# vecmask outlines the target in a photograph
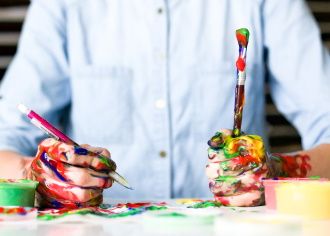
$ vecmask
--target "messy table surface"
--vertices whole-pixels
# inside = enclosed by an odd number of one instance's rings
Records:
[[[0,235],[22,235],[26,236],[33,235],[57,235],[55,236],[68,235],[72,236],[81,235],[91,235],[95,236],[104,235],[119,236],[123,235],[127,236],[142,235],[203,235],[207,236],[222,235],[287,235],[328,235],[326,230],[330,228],[330,221],[303,221],[296,217],[277,214],[262,207],[224,207],[212,201],[205,201],[198,199],[175,199],[164,201],[134,201],[114,200],[106,199],[101,207],[97,208],[85,208],[77,210],[66,211],[50,210],[38,211],[35,209],[25,209],[26,212],[18,212],[6,215],[0,211]]]

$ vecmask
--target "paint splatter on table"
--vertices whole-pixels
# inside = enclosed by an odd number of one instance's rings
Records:
[[[3,221],[13,221],[32,220],[37,218],[37,208],[23,207],[0,207],[0,222]]]
[[[179,211],[183,215],[185,210],[193,211],[204,208],[223,208],[221,203],[209,200],[193,199],[178,199],[176,200],[171,200],[168,202],[132,202],[108,204],[102,204],[98,207],[88,207],[76,209],[42,209],[18,207],[0,207],[0,221],[23,220],[30,220],[32,219],[41,222],[52,221],[56,221],[60,219],[64,221],[69,218],[76,217],[75,219],[81,219],[82,221],[86,218],[91,217],[100,217],[104,219],[110,219],[129,218],[129,217],[143,214],[147,212],[159,212],[164,210],[171,211]]]
[[[101,204],[100,207],[90,207],[75,209],[48,209],[39,211],[38,218],[40,220],[52,220],[72,215],[91,215],[98,216],[106,218],[118,218],[131,216],[143,213],[147,211],[151,211],[164,210],[168,208],[167,204],[164,202],[157,203],[149,202],[139,202],[135,203],[121,203],[113,205],[109,204]]]

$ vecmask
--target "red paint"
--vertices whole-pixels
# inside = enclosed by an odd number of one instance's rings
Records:
[[[230,204],[229,200],[225,197],[214,196],[216,201],[217,201],[224,205],[225,206],[229,206]]]
[[[244,45],[242,46],[247,47],[248,42],[246,36],[239,33],[236,33],[236,37],[240,45]]]
[[[239,71],[244,71],[246,66],[246,64],[243,58],[239,57],[236,62],[236,66]]]
[[[310,172],[311,168],[311,165],[309,164],[310,158],[308,155],[303,155],[299,154],[293,155],[274,154],[275,157],[276,156],[280,158],[282,162],[282,169],[284,173],[287,177],[298,177],[303,178],[301,177],[306,177],[309,170]]]
[[[233,163],[237,165],[243,166],[247,166],[251,163],[257,163],[255,164],[259,163],[259,159],[248,154],[247,155],[241,156],[236,157],[232,159]]]
[[[81,202],[81,199],[75,195],[72,191],[72,189],[76,186],[69,186],[71,185],[66,186],[58,185],[54,183],[50,183],[46,180],[39,184],[38,188],[38,192],[43,194],[45,196],[50,196],[58,200],[67,200],[77,202]]]
[[[15,215],[19,214],[20,215],[24,215],[28,213],[28,211],[23,207],[9,207],[11,208],[0,207],[0,214]]]
[[[138,203],[134,203],[118,204],[117,207],[127,206],[125,207],[129,208],[139,208],[139,207],[151,205],[151,202],[136,202]]]

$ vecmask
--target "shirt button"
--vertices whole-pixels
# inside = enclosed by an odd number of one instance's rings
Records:
[[[165,158],[167,155],[168,154],[164,151],[160,151],[159,154],[159,155],[161,158]]]
[[[155,107],[159,109],[163,109],[166,105],[166,101],[162,99],[159,99],[155,101]]]
[[[158,14],[162,14],[163,13],[163,9],[162,8],[158,8],[157,11]]]

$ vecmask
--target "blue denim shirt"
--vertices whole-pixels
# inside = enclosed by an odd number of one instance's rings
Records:
[[[251,32],[247,58],[246,100],[243,118],[243,130],[266,137],[264,88],[265,82],[265,50],[268,51],[267,63],[270,71],[270,82],[272,95],[279,109],[292,122],[302,135],[305,149],[330,140],[330,56],[322,45],[319,30],[306,5],[302,0],[167,0],[124,1],[119,0],[33,0],[28,13],[16,56],[7,72],[1,87],[0,114],[0,149],[14,150],[29,155],[34,155],[39,141],[46,137],[16,110],[16,106],[20,101],[30,107],[56,125],[64,120],[66,133],[78,142],[108,148],[118,165],[118,172],[126,177],[135,190],[129,191],[116,184],[106,192],[106,196],[120,198],[136,198],[205,197],[210,195],[205,172],[207,157],[207,140],[221,127],[233,127],[234,90],[236,79],[235,61],[238,55],[238,47],[234,30],[243,27],[249,28]]]

